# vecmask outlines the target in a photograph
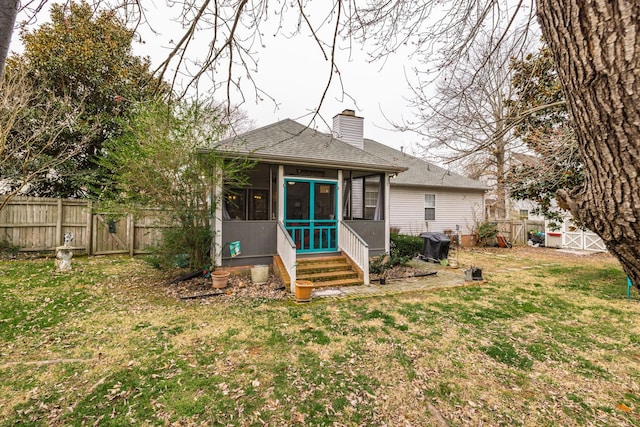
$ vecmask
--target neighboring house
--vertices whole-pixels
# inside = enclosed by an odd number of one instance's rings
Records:
[[[368,260],[370,256],[389,252],[389,178],[406,169],[358,148],[357,139],[361,139],[362,119],[348,109],[334,118],[334,128],[339,130],[340,138],[311,129],[292,120],[284,120],[217,143],[212,148],[229,158],[238,157],[254,159],[257,165],[248,172],[248,185],[243,188],[216,188],[212,197],[223,202],[218,204],[213,223],[216,248],[223,248],[222,254],[215,250],[217,265],[246,265],[271,263],[274,256],[278,255],[289,275],[292,284],[295,280],[295,269],[297,256],[324,253],[343,252],[363,271],[364,283],[368,283]],[[376,179],[376,200],[367,200],[372,208],[364,205],[366,182]],[[240,254],[232,258],[229,249],[230,242],[240,242]]]
[[[427,231],[437,232],[458,231],[461,236],[471,235],[475,224],[484,220],[484,195],[487,188],[483,183],[470,179],[374,141],[365,138],[364,143],[364,150],[385,159],[399,166],[406,167],[407,171],[401,173],[391,178],[391,188],[390,207],[391,227],[402,233],[415,235]]]

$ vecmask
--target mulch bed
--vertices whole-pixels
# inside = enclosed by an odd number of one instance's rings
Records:
[[[265,299],[278,300],[287,298],[288,294],[281,280],[276,275],[270,275],[265,284],[256,284],[252,283],[250,274],[241,274],[229,276],[228,287],[221,289],[212,288],[212,279],[201,276],[194,278],[167,285],[167,292],[170,296],[187,301],[198,301],[202,303],[221,303],[242,301],[258,299]]]
[[[196,301],[206,304],[223,303],[254,300],[259,299],[281,300],[291,296],[278,276],[273,274],[269,276],[265,284],[253,284],[249,274],[230,275],[228,286],[222,289],[213,288],[212,279],[201,276],[177,282],[171,282],[166,285],[167,293],[174,298],[186,301]],[[425,271],[409,266],[397,266],[387,270],[383,276],[388,280],[412,277]],[[371,274],[370,278],[372,282],[378,282],[382,275]]]

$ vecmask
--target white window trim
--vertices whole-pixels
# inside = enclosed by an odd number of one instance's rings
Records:
[[[425,193],[424,196],[424,215],[425,221],[435,221],[436,219],[436,195],[433,193]],[[433,211],[433,219],[427,219],[427,209],[432,209]],[[428,200],[428,196],[432,196],[432,200]]]

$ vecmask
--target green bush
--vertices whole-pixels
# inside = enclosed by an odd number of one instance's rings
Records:
[[[410,261],[411,257],[393,256],[388,256],[387,254],[383,254],[383,255],[373,258],[370,262],[369,270],[371,274],[382,274],[387,270],[393,267],[400,265],[405,265]]]
[[[385,259],[387,255],[388,254],[383,254],[383,255],[376,257],[372,258],[369,265],[369,272],[372,274],[380,274],[384,272],[388,267],[386,267]]]
[[[210,252],[212,237],[209,226],[204,225],[200,225],[192,223],[188,224],[187,221],[183,221],[175,227],[165,229],[161,243],[153,249],[152,256],[148,258],[149,263],[155,267],[162,269],[169,269],[177,267],[201,268],[211,262]]]
[[[477,228],[476,237],[476,241],[479,246],[487,246],[490,242],[499,232],[498,228],[496,223],[490,222],[486,222],[481,224]]]
[[[406,258],[410,259],[421,253],[423,249],[424,243],[423,239],[417,236],[404,235],[395,233],[391,235],[391,258]]]
[[[423,247],[423,240],[419,237],[392,233],[390,244],[391,248],[390,254],[385,254],[378,257],[374,257],[371,261],[369,271],[373,274],[381,274],[388,269],[400,265],[405,265],[414,257],[422,251]]]

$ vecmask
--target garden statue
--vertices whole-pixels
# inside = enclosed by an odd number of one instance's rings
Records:
[[[73,247],[70,245],[74,238],[73,232],[68,232],[64,234],[64,245],[56,248],[57,251],[56,258],[58,258],[55,262],[57,272],[58,271],[69,271],[72,269],[71,264],[71,259],[73,256]]]

